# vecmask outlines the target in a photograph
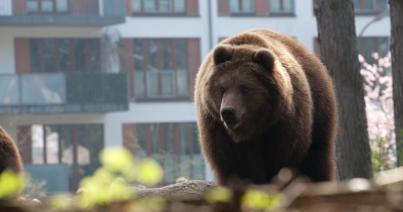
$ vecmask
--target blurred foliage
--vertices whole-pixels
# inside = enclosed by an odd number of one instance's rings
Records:
[[[206,195],[206,200],[211,203],[223,203],[230,202],[230,201],[232,197],[232,192],[228,188],[220,187],[216,187],[218,188],[211,189]]]
[[[26,180],[27,182],[25,186],[24,190],[22,194],[25,198],[32,199],[44,199],[46,196],[46,181],[42,179],[40,180],[33,180],[26,172]]]
[[[389,53],[381,57],[379,53],[375,52],[369,57],[365,58],[363,55],[359,55],[359,60],[361,64],[361,68],[360,72],[363,78],[365,94],[366,112],[367,117],[368,133],[372,154],[372,163],[373,172],[375,173],[396,167],[396,159],[397,159],[395,138],[393,104],[393,91],[391,71],[391,54]]]
[[[153,196],[136,199],[135,192],[133,184],[138,184],[150,186],[156,185],[163,179],[163,170],[153,159],[136,160],[127,149],[120,148],[113,148],[102,151],[100,155],[101,167],[96,170],[92,176],[85,177],[80,183],[80,188],[76,195],[65,193],[55,195],[46,200],[47,205],[57,211],[79,211],[78,208],[84,209],[84,211],[97,211],[102,208],[109,208],[117,203],[118,208],[111,211],[118,210],[125,208],[124,211],[136,212],[147,211],[155,212],[159,211],[163,211],[167,204],[166,200],[161,197]],[[279,194],[268,194],[264,192],[256,190],[249,190],[242,196],[241,201],[242,208],[248,211],[252,210],[269,211],[278,209],[283,205],[284,201],[283,197]],[[23,189],[26,181],[24,176],[17,175],[10,171],[5,171],[0,176],[0,198],[16,197]],[[210,203],[231,203],[234,199],[232,190],[224,187],[218,187],[209,191],[204,198]],[[40,191],[44,185],[30,182],[30,189],[36,191],[38,186]]]
[[[16,173],[10,170],[6,170],[0,174],[0,199],[8,198],[12,198],[17,196],[21,193],[24,188],[25,184],[25,179],[24,175],[20,174],[16,174]]]
[[[372,160],[372,169],[374,173],[375,173],[388,169],[387,157],[387,153],[384,148],[381,148],[388,142],[383,138],[379,138],[373,141],[372,142],[371,154]]]
[[[108,148],[101,152],[100,156],[100,160],[103,167],[109,170],[119,172],[126,173],[124,172],[130,171],[130,169],[134,167],[134,160],[129,150],[121,148]]]
[[[69,194],[58,194],[54,196],[52,196],[49,200],[49,205],[53,208],[59,210],[67,210],[72,204],[73,206],[73,197]]]
[[[149,186],[155,185],[159,183],[163,178],[163,171],[160,165],[155,161],[151,159],[146,159],[140,163],[137,167],[135,174],[135,178],[134,179],[142,184]]]
[[[281,195],[277,194],[270,195],[262,191],[254,190],[250,190],[246,192],[242,198],[241,202],[243,207],[248,208],[255,210],[262,210],[269,211],[279,209],[281,206],[283,201]]]
[[[135,161],[132,155],[127,149],[119,148],[110,148],[102,151],[100,155],[100,159],[102,166],[91,176],[85,178],[81,181],[80,186],[81,192],[79,198],[79,206],[82,208],[91,208],[97,205],[106,205],[114,202],[118,202],[132,199],[134,196],[134,189],[129,185],[132,183],[138,183],[150,186],[158,184],[162,180],[163,174],[162,168],[152,159],[148,159],[141,161]]]

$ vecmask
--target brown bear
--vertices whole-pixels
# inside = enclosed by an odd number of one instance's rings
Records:
[[[11,170],[17,173],[23,173],[23,166],[22,161],[20,155],[16,146],[9,135],[8,135],[6,131],[0,127],[0,173],[7,169]]]
[[[332,180],[335,175],[335,138],[337,122],[336,100],[332,81],[325,68],[318,59],[294,39],[282,34],[265,29],[257,29],[244,32],[223,40],[207,57],[203,62],[196,77],[195,94],[195,102],[199,132],[199,140],[204,156],[209,163],[219,185],[224,185],[234,178],[257,184],[269,183],[279,170],[285,167],[293,168],[301,174],[311,178],[313,182]]]

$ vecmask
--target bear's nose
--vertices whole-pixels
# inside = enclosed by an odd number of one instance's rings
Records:
[[[223,108],[221,111],[221,117],[222,121],[226,123],[228,125],[232,125],[236,123],[236,121],[235,110],[232,108]]]

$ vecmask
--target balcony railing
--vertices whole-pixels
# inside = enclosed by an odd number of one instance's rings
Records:
[[[125,23],[125,0],[0,0],[0,25],[55,25],[100,26],[104,26],[122,23]]]
[[[128,109],[128,97],[127,78],[125,74],[119,73],[72,73],[68,74],[62,73],[46,73],[44,74],[1,75],[0,76],[0,113],[81,113],[123,111]]]

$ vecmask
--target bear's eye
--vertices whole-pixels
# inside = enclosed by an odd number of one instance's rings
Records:
[[[225,88],[223,87],[219,87],[219,92],[221,95],[225,93]]]
[[[240,88],[240,93],[243,95],[247,95],[250,91],[251,90],[247,87],[245,86],[240,86],[239,90]]]

